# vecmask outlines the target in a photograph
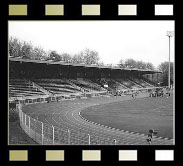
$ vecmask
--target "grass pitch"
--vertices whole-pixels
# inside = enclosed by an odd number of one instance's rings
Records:
[[[131,100],[112,103],[108,104],[93,106],[86,109],[81,112],[81,115],[87,119],[104,125],[109,126],[123,130],[134,131],[141,133],[148,134],[149,129],[153,129],[158,130],[158,132],[157,136],[171,138],[173,138],[173,96],[169,96],[171,97],[153,98],[142,98]]]

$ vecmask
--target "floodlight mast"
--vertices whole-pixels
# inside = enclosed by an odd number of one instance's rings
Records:
[[[167,31],[166,37],[167,35],[169,39],[169,64],[168,77],[168,87],[171,88],[170,77],[171,77],[170,70],[170,38],[174,36],[174,32],[172,31]]]

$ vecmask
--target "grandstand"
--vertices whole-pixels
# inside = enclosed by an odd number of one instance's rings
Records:
[[[129,88],[130,89],[136,89],[143,88],[142,85],[140,85],[135,82],[134,81],[127,78],[122,78],[124,79],[117,79],[117,81],[118,81],[123,85]]]
[[[83,89],[85,93],[86,92],[99,91],[105,90],[103,89],[102,88],[102,87],[98,85],[95,83],[94,83],[90,80],[85,80],[81,78],[79,79],[74,80],[76,79],[70,79],[71,82],[76,85]]]
[[[124,69],[115,67],[103,66],[76,64],[65,63],[61,62],[43,61],[22,59],[18,58],[9,58],[10,65],[9,72],[10,79],[9,82],[9,97],[11,98],[10,102],[14,99],[17,100],[17,98],[27,98],[47,95],[48,97],[52,97],[55,101],[54,97],[59,95],[62,99],[67,98],[77,98],[78,96],[83,97],[91,97],[107,95],[116,94],[116,92],[122,93],[126,91],[147,89],[155,88],[155,84],[151,84],[150,81],[146,80],[142,75],[159,73],[159,71],[146,70],[132,69]]]
[[[133,78],[133,81],[141,86],[141,87],[148,88],[154,87],[155,86],[147,82],[141,78]]]
[[[70,95],[88,93],[101,92],[105,92],[115,90],[120,91],[124,91],[128,90],[133,89],[133,90],[143,88],[153,88],[154,86],[146,82],[141,79],[136,78],[132,79],[134,80],[125,78],[121,79],[109,79],[93,80],[85,79],[79,78],[81,79],[34,79],[30,80],[22,79],[10,79],[9,82],[9,97],[26,97],[30,96],[51,95]],[[104,86],[107,85],[107,88]]]
[[[152,74],[161,73],[158,71],[131,69],[125,69],[114,67],[92,65],[74,64],[59,62],[44,61],[13,58],[9,58],[9,103],[24,103],[23,110],[18,106],[20,120],[20,124],[23,130],[32,138],[40,144],[44,144],[44,139],[41,143],[41,125],[44,126],[43,134],[45,132],[44,138],[46,143],[51,144],[61,143],[68,144],[88,144],[88,136],[87,131],[90,131],[89,140],[93,141],[93,144],[114,144],[113,136],[117,135],[113,133],[113,129],[109,127],[105,130],[106,137],[103,136],[102,131],[105,127],[96,125],[92,130],[94,124],[92,122],[88,123],[87,120],[83,119],[80,114],[81,109],[98,104],[102,104],[131,99],[131,96],[127,95],[129,93],[124,93],[125,98],[120,98],[108,97],[116,95],[117,92],[123,93],[124,92],[131,92],[144,90],[146,93],[150,89],[156,89],[155,84],[151,84],[151,81],[146,80],[143,76],[147,74]],[[125,141],[120,139],[116,140],[119,144],[130,144],[130,142],[134,144],[145,144],[145,135],[129,133],[117,130],[118,136],[119,139],[120,135],[125,136]],[[158,138],[156,144],[171,144],[172,140],[165,141]],[[52,117],[64,123],[57,124],[53,119],[51,126],[46,118],[50,119]],[[87,130],[78,129],[74,125],[81,127],[82,124],[90,126]],[[29,105],[34,103],[44,103],[46,104],[36,107],[29,107]],[[38,118],[39,112],[35,118],[35,108],[38,113],[43,106],[45,107],[40,115],[40,119]],[[90,100],[81,100],[79,104],[77,101],[70,101],[74,99],[80,99],[93,98]],[[64,106],[54,103],[56,101],[63,101]],[[144,93],[141,97],[146,97],[150,95]],[[93,100],[95,96],[101,98],[98,100]],[[70,124],[74,117],[75,121]],[[48,106],[46,102],[50,103],[49,108]],[[82,143],[82,136],[85,141]],[[64,117],[67,119],[58,119]],[[96,134],[95,130],[100,134]],[[107,133],[111,131],[111,135]],[[63,140],[67,137],[67,141]],[[55,140],[52,140],[54,135]],[[69,143],[67,142],[70,137]],[[24,110],[30,110],[27,112]],[[81,124],[77,124],[78,121]],[[32,136],[34,132],[35,136]],[[141,140],[142,136],[144,140]],[[140,142],[136,142],[137,139]],[[131,138],[132,135],[133,141]]]
[[[9,97],[17,97],[32,96],[36,96],[45,95],[45,93],[39,89],[39,88],[35,86],[35,84],[30,81],[23,79],[10,79],[9,82]]]
[[[53,94],[67,94],[78,93],[80,92],[81,94],[81,91],[78,87],[77,89],[75,85],[75,87],[68,83],[69,82],[62,79],[34,79],[36,80],[32,80],[40,86],[47,90]]]

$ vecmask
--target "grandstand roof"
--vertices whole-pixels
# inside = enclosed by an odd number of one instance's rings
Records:
[[[125,68],[106,66],[93,65],[79,64],[68,63],[61,61],[55,61],[57,62],[53,61],[39,60],[23,59],[19,58],[15,58],[9,57],[9,61],[15,62],[26,63],[32,63],[43,64],[56,65],[69,66],[78,67],[95,68],[102,69],[100,68],[105,69],[118,70],[129,71],[133,71],[140,72],[144,74],[151,74],[158,73],[162,73],[161,71],[155,70],[147,70],[134,68],[130,69],[131,68]]]

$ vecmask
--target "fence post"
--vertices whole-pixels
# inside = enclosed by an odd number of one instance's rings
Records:
[[[22,119],[22,128],[23,126],[23,112],[21,110],[22,117],[21,121]]]
[[[25,128],[26,126],[26,113],[25,115]]]
[[[88,134],[88,143],[90,146],[91,141],[90,138],[91,140],[90,135],[91,134]]]
[[[30,134],[30,117],[28,116],[29,121],[28,125],[29,131],[29,136]]]
[[[118,144],[117,143],[116,139],[114,139],[114,145]]]
[[[68,145],[70,145],[70,130],[68,128]]]
[[[42,124],[42,130],[41,128],[42,132],[41,131],[42,135],[42,146],[44,143],[44,127],[43,129],[44,125],[43,127],[43,122],[41,122]]]
[[[19,103],[17,104],[16,105],[16,110],[20,110],[20,103]]]
[[[35,138],[34,136],[36,142],[36,119],[34,119],[34,125],[35,125],[34,129],[35,133],[34,131],[35,134]]]
[[[18,108],[19,114],[19,118],[20,124],[21,126],[21,112]]]
[[[53,134],[53,146],[54,144],[54,138],[55,140],[54,135],[54,126],[52,126]]]
[[[18,107],[19,104],[16,104],[16,112],[19,112],[20,115],[20,113]]]

